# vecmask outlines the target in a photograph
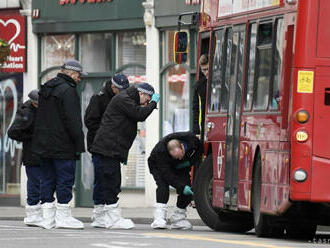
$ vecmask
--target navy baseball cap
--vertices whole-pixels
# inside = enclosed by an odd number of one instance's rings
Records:
[[[149,95],[152,96],[155,92],[154,88],[149,84],[147,83],[141,83],[136,85],[138,91]]]
[[[127,89],[129,86],[129,81],[127,77],[125,75],[121,74],[115,74],[111,80],[112,84],[121,91],[122,90]]]
[[[70,70],[78,72],[82,75],[87,75],[87,73],[85,72],[83,72],[83,70],[82,66],[79,61],[72,59],[67,60],[64,64],[63,64],[61,68],[64,69]]]

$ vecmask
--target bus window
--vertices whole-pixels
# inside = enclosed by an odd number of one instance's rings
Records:
[[[256,95],[254,98],[254,109],[259,110],[266,110],[268,106],[269,96],[269,90],[271,77],[272,67],[272,23],[265,23],[259,25],[258,31],[257,50],[257,60],[258,62],[256,67],[257,77]]]
[[[249,51],[248,67],[247,71],[248,75],[247,76],[247,81],[245,85],[245,91],[244,106],[244,110],[251,110],[253,97],[254,78],[255,76],[255,64],[256,46],[257,26],[257,25],[258,24],[254,23],[250,25],[249,30],[249,38],[248,36],[249,47],[248,51]]]
[[[225,80],[223,80],[221,88],[222,88],[221,93],[221,103],[220,101],[221,107],[221,111],[223,112],[227,111],[228,105],[229,94],[230,76],[231,57],[232,47],[232,39],[233,35],[232,28],[228,28],[226,32],[226,36],[225,41],[226,47],[225,52],[226,50],[225,59],[226,57],[225,66]]]
[[[220,111],[220,98],[222,79],[222,71],[223,73],[222,64],[222,57],[223,51],[222,47],[223,42],[224,30],[217,30],[214,34],[214,53],[212,67],[212,80],[210,80],[209,91],[208,90],[209,94],[208,100],[209,98],[208,111],[210,113],[216,113]]]
[[[282,54],[284,37],[283,26],[283,20],[279,18],[276,22],[276,39],[274,55],[274,74],[273,81],[272,96],[272,100],[270,106],[271,109],[276,110],[279,108],[279,103],[280,99],[279,90],[281,80],[282,60]]]

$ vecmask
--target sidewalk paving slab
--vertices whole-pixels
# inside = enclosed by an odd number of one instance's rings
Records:
[[[121,208],[123,217],[127,218],[131,218],[136,224],[151,224],[153,217],[153,212],[154,208],[150,207],[139,207],[137,208]],[[0,207],[0,220],[22,220],[25,216],[25,207]],[[93,210],[93,208],[87,208],[77,207],[72,209],[72,215],[80,220],[85,223],[90,223]],[[196,209],[189,207],[187,209],[187,219],[194,225],[205,225],[199,216]],[[168,207],[168,217],[172,213],[173,209],[172,207]]]

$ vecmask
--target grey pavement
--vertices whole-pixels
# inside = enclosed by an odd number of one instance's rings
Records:
[[[149,224],[152,222],[153,214],[153,207],[148,207],[142,208],[141,206],[136,208],[122,208],[122,215],[126,218],[130,218],[137,224]],[[25,207],[6,207],[2,206],[4,207],[0,207],[0,220],[22,220],[25,216]],[[78,207],[76,208],[72,208],[72,215],[85,223],[91,222],[91,219],[93,208],[82,208]],[[187,217],[190,222],[194,225],[198,225],[199,226],[204,225],[198,214],[196,209],[189,207],[187,209]],[[172,212],[173,208],[169,207],[168,212],[168,217]]]
[[[59,229],[55,229],[47,230],[36,227],[28,227],[24,225],[22,221],[10,221],[0,220],[0,247],[3,248],[56,248],[60,247],[67,248],[146,248],[166,248],[170,247],[191,248],[265,248],[292,248],[329,247],[330,242],[329,233],[318,233],[313,240],[297,240],[265,238],[257,238],[252,231],[244,234],[217,232],[211,230],[205,226],[194,226],[193,230],[152,230],[149,225],[143,225],[137,224],[135,228],[131,230],[117,230],[98,228],[93,228],[89,225],[85,225],[85,229],[81,230]]]

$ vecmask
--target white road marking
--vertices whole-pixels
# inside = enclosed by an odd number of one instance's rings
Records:
[[[110,245],[99,243],[95,244],[91,244],[91,246],[97,247],[108,248],[128,248],[125,246],[126,247],[122,246],[116,246]]]
[[[126,242],[115,241],[111,242],[112,244],[119,245],[125,245],[131,247],[142,247],[151,246],[151,244],[145,243],[138,243]]]

